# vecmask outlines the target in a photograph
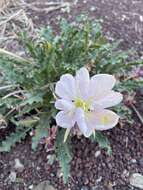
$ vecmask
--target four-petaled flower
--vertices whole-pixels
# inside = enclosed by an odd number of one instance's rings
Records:
[[[58,126],[65,128],[67,128],[66,138],[71,128],[77,124],[80,130],[85,137],[89,137],[93,133],[94,135],[95,130],[106,130],[114,127],[118,123],[119,117],[115,112],[105,109],[118,104],[122,101],[122,94],[119,93],[112,90],[114,86],[116,81],[114,76],[107,74],[99,74],[95,75],[90,79],[89,73],[87,69],[83,67],[77,72],[75,78],[70,74],[65,74],[61,76],[60,80],[56,83],[55,92],[59,98],[55,101],[55,106],[58,110],[62,110],[56,115],[56,121]]]

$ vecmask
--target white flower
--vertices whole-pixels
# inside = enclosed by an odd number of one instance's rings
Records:
[[[57,109],[61,110],[56,116],[56,121],[58,126],[65,128],[67,128],[67,132],[65,136],[67,136],[71,128],[77,124],[80,130],[86,138],[88,137],[97,130],[106,130],[114,127],[118,122],[119,116],[112,111],[105,109],[114,106],[118,104],[122,101],[122,94],[119,93],[112,90],[114,86],[116,81],[113,75],[105,74],[97,74],[90,78],[88,70],[85,68],[81,68],[76,74],[74,78],[71,74],[66,74],[62,75],[60,79],[56,84],[55,93],[60,98],[56,100],[55,105]]]

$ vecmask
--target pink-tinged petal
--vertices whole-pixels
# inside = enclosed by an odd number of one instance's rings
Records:
[[[96,74],[98,75],[94,75],[91,79],[90,83],[89,96],[91,99],[98,100],[102,98],[104,98],[105,95],[111,91],[111,90],[114,86],[116,81],[115,77],[113,75],[105,74]]]
[[[74,118],[75,114],[73,110],[68,112],[62,111],[58,112],[55,119],[56,119],[56,122],[58,126],[65,128],[70,128],[74,126],[75,122],[75,116]]]
[[[92,112],[92,116],[91,116],[95,123],[95,130],[107,130],[112,128],[116,126],[119,120],[119,116],[113,112],[109,110],[104,109],[99,111],[96,111]]]
[[[96,108],[96,106],[103,108],[108,108],[114,106],[118,104],[122,101],[123,97],[124,96],[120,93],[113,91],[111,91],[108,93],[102,98],[97,101],[94,101],[93,106],[94,107]]]
[[[57,109],[65,111],[69,111],[74,109],[75,107],[72,101],[62,99],[58,99],[57,101],[56,99],[55,105],[56,109]]]
[[[80,108],[78,108],[76,112],[76,121],[79,128],[81,132],[82,132],[85,137],[89,137],[92,133],[93,132],[92,128],[89,127],[87,121],[86,123],[86,119],[84,111]]]
[[[66,75],[61,76],[60,81],[58,81],[56,85],[55,92],[59,97],[67,100],[72,100],[74,99],[76,95],[76,91],[75,80],[73,76],[69,74],[64,74]]]
[[[87,97],[89,90],[88,92],[90,82],[90,78],[88,70],[84,67],[82,68],[78,71],[77,71],[75,79],[76,79],[76,83],[77,93],[78,98],[82,98],[83,100],[87,99]]]

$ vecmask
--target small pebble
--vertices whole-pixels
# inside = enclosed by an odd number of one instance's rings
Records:
[[[15,169],[20,172],[22,172],[24,170],[24,166],[20,161],[19,159],[15,159],[15,163],[14,168]]]
[[[136,163],[137,163],[136,159],[131,159],[131,163],[135,164]]]
[[[121,21],[122,20],[123,21],[127,19],[128,17],[126,15],[122,15]]]
[[[93,5],[90,9],[91,12],[94,12],[96,9]]]
[[[57,173],[58,178],[62,177],[63,174],[62,173],[60,169],[59,170],[58,168]]]
[[[128,175],[130,175],[128,170],[125,169],[123,172],[123,177],[125,178],[130,176]]]
[[[95,152],[95,156],[96,158],[100,156],[101,152],[100,150]]]
[[[16,172],[12,171],[11,172],[9,176],[10,183],[11,182],[15,182],[16,180]]]
[[[140,21],[143,22],[143,16],[141,14],[140,17]]]
[[[33,184],[28,187],[30,190],[32,190],[34,186],[34,185]]]
[[[58,190],[53,187],[54,186],[49,185],[49,182],[48,181],[44,181],[40,183],[39,182],[38,186],[37,186],[32,190]]]
[[[142,175],[138,173],[135,173],[131,175],[129,180],[131,185],[138,188],[143,189],[143,175]]]
[[[97,183],[101,182],[102,178],[102,176],[100,176],[96,181]]]

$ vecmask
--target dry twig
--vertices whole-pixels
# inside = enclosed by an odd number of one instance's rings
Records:
[[[142,125],[143,125],[143,118],[140,113],[137,109],[132,103],[131,106],[131,107],[134,111],[138,117]]]

